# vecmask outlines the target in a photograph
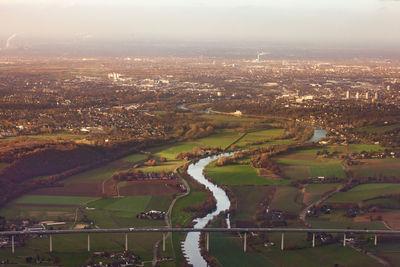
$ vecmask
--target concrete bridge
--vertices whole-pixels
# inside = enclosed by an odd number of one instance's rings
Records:
[[[48,230],[26,231],[6,231],[0,232],[0,236],[6,236],[11,237],[12,246],[11,247],[13,254],[15,251],[14,237],[24,235],[45,235],[49,236],[49,251],[53,252],[53,246],[52,235],[70,234],[88,234],[88,251],[90,251],[90,234],[110,233],[108,234],[117,233],[125,233],[125,250],[128,250],[128,233],[163,233],[163,251],[165,251],[165,241],[166,233],[170,233],[179,232],[183,233],[194,232],[206,233],[206,249],[209,250],[209,234],[214,232],[237,233],[244,233],[243,244],[243,249],[245,253],[247,249],[247,233],[258,233],[262,232],[267,233],[281,233],[281,250],[284,250],[284,233],[312,233],[312,247],[315,247],[315,233],[336,233],[343,234],[343,246],[346,246],[346,234],[370,234],[374,235],[374,244],[377,245],[377,235],[400,235],[400,230],[368,230],[346,229],[312,229],[304,228],[306,229],[298,228],[203,228],[199,229],[193,228],[120,228],[116,229],[90,229],[68,230]]]

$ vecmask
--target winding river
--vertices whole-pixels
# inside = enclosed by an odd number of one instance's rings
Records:
[[[204,158],[195,163],[189,165],[188,168],[187,173],[200,183],[206,186],[213,194],[216,200],[216,210],[208,214],[204,217],[195,219],[194,222],[195,223],[194,228],[203,228],[212,220],[214,216],[218,215],[220,212],[228,210],[230,206],[230,201],[225,191],[219,187],[209,181],[204,177],[203,172],[204,168],[211,162],[221,157],[228,156],[232,155],[234,153],[225,153],[221,154]],[[207,266],[206,262],[201,255],[199,242],[200,238],[200,233],[196,232],[191,232],[187,234],[187,235],[182,245],[182,250],[186,257],[189,263],[194,265],[196,267]],[[230,223],[227,217],[227,223],[229,229],[230,227]]]
[[[203,174],[203,171],[206,166],[213,161],[221,157],[233,155],[232,151],[231,153],[225,153],[204,158],[195,163],[190,164],[187,171],[195,180],[204,185],[212,192],[216,200],[216,210],[208,214],[204,217],[195,219],[193,228],[204,228],[213,218],[213,217],[230,208],[230,201],[225,191],[219,187],[207,180]],[[188,262],[196,267],[206,267],[207,263],[201,255],[200,248],[200,233],[194,232],[187,233],[187,235],[182,245],[182,250]],[[312,137],[308,142],[316,142],[326,137],[327,131],[323,129],[316,128]],[[227,219],[227,225],[230,229],[229,213]]]

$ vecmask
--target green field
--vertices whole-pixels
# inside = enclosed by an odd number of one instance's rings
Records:
[[[303,155],[307,155],[316,156],[318,151],[319,152],[320,152],[325,150],[331,153],[336,151],[340,153],[344,153],[346,152],[346,148],[345,146],[341,146],[337,145],[335,146],[331,146],[317,147],[309,149],[296,150],[296,151],[291,154]]]
[[[312,228],[333,229],[344,229],[348,228],[355,229],[362,229],[381,230],[388,230],[384,223],[380,221],[366,222],[356,222],[358,223],[351,221],[338,221],[320,220],[312,219],[308,221],[311,223]]]
[[[77,183],[101,183],[106,180],[111,179],[114,173],[115,172],[120,170],[129,168],[130,164],[126,162],[119,161],[115,161],[115,162],[110,163],[103,167],[91,170],[72,176],[62,182],[66,184]]]
[[[298,201],[297,199],[300,193],[299,189],[289,186],[280,186],[282,187],[278,187],[273,199],[273,200],[270,206],[273,210],[287,211],[289,212],[298,214],[299,213],[301,209],[301,205]]]
[[[368,200],[364,202],[366,206],[367,205],[380,205],[386,207],[384,208],[399,210],[400,208],[400,202],[392,198],[388,198],[385,197],[381,198],[380,198]]]
[[[145,211],[152,197],[150,196],[129,196],[129,197],[101,199],[90,203],[87,207],[99,209],[100,208],[106,210],[116,211],[131,212],[138,212]]]
[[[349,147],[350,153],[354,152],[371,151],[380,151],[385,149],[386,148],[379,145],[371,144],[351,144]]]
[[[257,212],[260,207],[260,203],[267,198],[267,196],[273,192],[272,187],[266,186],[229,186],[233,193],[236,201],[235,210],[234,214],[231,216],[231,220],[235,221],[236,220],[246,220],[253,221]]]
[[[264,130],[252,132],[247,133],[236,145],[242,147],[246,146],[246,143],[249,143],[259,141],[263,139],[268,140],[274,137],[282,135],[284,133],[284,129],[266,129],[268,130]]]
[[[346,175],[342,168],[339,160],[335,159],[318,159],[308,154],[294,153],[289,156],[283,156],[275,158],[274,157],[274,161],[280,164],[286,176],[292,179],[306,179],[312,177],[317,177],[321,176],[326,177],[330,177],[345,178]]]
[[[367,159],[359,161],[363,164],[350,166],[350,170],[356,173],[358,177],[380,177],[384,176],[389,177],[393,176],[396,177],[400,177],[400,159]]]
[[[356,129],[359,132],[375,133],[380,134],[399,128],[400,128],[400,122],[396,123],[387,125],[383,125],[379,126],[373,125],[361,127]]]
[[[120,160],[128,162],[133,163],[139,162],[144,160],[147,159],[147,155],[139,153],[135,154],[133,154],[123,158]]]
[[[277,180],[269,179],[265,177],[259,176],[256,169],[248,165],[230,165],[219,167],[215,166],[215,161],[206,167],[206,174],[214,181],[218,184],[225,185],[270,185],[285,184],[289,182],[288,180]]]
[[[78,225],[80,222],[81,218],[85,217],[93,222],[95,227],[104,228],[145,227],[161,227],[165,226],[165,220],[155,220],[137,219],[135,215],[139,212],[151,209],[166,211],[172,199],[171,196],[126,197],[120,198],[99,199],[80,197],[36,196],[27,195],[17,199],[16,203],[6,207],[1,210],[1,214],[9,219],[20,217],[36,218],[42,220],[73,221],[75,214],[75,207],[55,206],[57,205],[76,205],[91,201],[87,206],[95,208],[94,210],[80,209],[78,213]],[[79,265],[89,257],[86,246],[87,242],[87,235],[58,235],[53,238],[53,246],[55,251],[51,255],[47,253],[48,249],[48,238],[37,238],[29,240],[27,246],[16,249],[16,257],[11,256],[8,249],[0,249],[0,259],[4,257],[10,258],[18,264],[23,264],[26,256],[44,255],[42,257],[59,257],[63,266]],[[151,260],[154,243],[161,238],[161,234],[157,233],[138,233],[129,235],[129,246],[136,254],[141,256],[145,260]],[[99,234],[91,236],[91,244],[92,251],[123,251],[124,245],[124,234]],[[18,206],[25,204],[37,204],[38,206]],[[54,204],[54,206],[39,206],[49,203]],[[65,226],[72,226],[70,222]]]
[[[327,202],[352,203],[357,203],[361,201],[369,199],[380,196],[395,194],[399,194],[400,190],[400,184],[365,184],[354,187],[350,190],[346,192],[340,192],[336,194],[327,200]]]
[[[44,134],[34,135],[24,136],[12,137],[8,137],[0,140],[8,141],[12,141],[15,140],[19,138],[19,139],[23,138],[27,138],[35,140],[44,140],[63,139],[83,139],[87,137],[86,135],[78,134],[79,135],[68,133],[58,133],[54,134]]]
[[[49,240],[47,237],[41,238],[30,239],[25,247],[17,247],[15,256],[11,256],[10,249],[0,249],[0,259],[7,258],[14,262],[13,266],[26,266],[25,257],[40,255],[46,259],[51,258],[51,263],[44,266],[53,266],[53,260],[56,256],[61,262],[56,266],[81,266],[92,254],[87,252],[87,234],[77,234],[75,235],[57,235],[53,236],[53,253],[48,253],[49,247]],[[152,260],[152,248],[155,242],[161,238],[161,234],[155,233],[136,233],[134,234],[128,234],[128,247],[144,260]],[[91,242],[91,251],[100,251],[121,252],[124,250],[125,234],[96,234],[90,236]],[[32,264],[27,266],[43,266],[43,265]],[[97,259],[97,263],[102,260],[104,264],[104,259]]]
[[[340,184],[307,184],[305,188],[305,194],[309,194],[309,198],[306,204],[310,204],[315,202],[319,199],[321,198],[324,193],[335,189]]]
[[[239,238],[238,236],[229,234],[221,233],[211,233],[210,236],[210,251],[211,255],[217,259],[222,266],[246,266],[250,267],[257,266],[278,266],[273,263],[269,258],[261,254],[254,251],[249,251],[246,253],[243,252],[243,239]]]
[[[0,171],[8,166],[10,165],[6,163],[0,163]]]
[[[275,242],[276,246],[267,248],[256,242],[253,246],[251,237],[248,241],[248,250],[245,254],[243,251],[243,239],[235,235],[220,233],[212,233],[210,236],[210,254],[215,257],[222,266],[291,266],[295,267],[300,266],[335,266],[336,263],[339,266],[378,266],[376,262],[366,255],[358,252],[350,247],[344,247],[339,244],[328,245],[311,248],[296,249],[292,250],[288,249],[283,251],[279,250],[280,241]],[[285,243],[290,246],[292,236],[287,233]]]
[[[255,118],[241,117],[225,115],[211,114],[209,115],[202,115],[201,117],[216,121],[221,122],[228,123],[248,123],[258,121],[260,120]]]
[[[339,244],[331,244],[333,245],[318,246],[314,248],[310,248],[297,250],[289,250],[281,251],[275,247],[273,248],[268,248],[260,247],[262,254],[270,259],[279,266],[297,267],[298,266],[316,266],[314,267],[325,266],[338,266],[359,267],[357,266],[372,267],[377,266],[378,263],[365,254],[357,252],[357,251],[350,247],[344,247]]]
[[[96,198],[88,197],[66,196],[55,196],[35,195],[25,195],[21,197],[12,202],[18,204],[23,204],[44,205],[42,204],[49,205],[81,205],[81,204],[96,200]]]
[[[74,218],[75,212],[76,207],[72,206],[68,207],[58,206],[57,205],[51,206],[42,206],[38,205],[32,206],[27,206],[15,204],[11,204],[7,205],[0,209],[0,214],[7,219],[24,218],[34,218],[38,220],[50,220],[69,221]]]

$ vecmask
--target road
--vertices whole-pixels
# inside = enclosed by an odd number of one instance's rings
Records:
[[[174,198],[169,207],[165,217],[165,221],[168,228],[171,228],[171,214],[173,207],[177,200],[186,196],[190,194],[190,187],[186,180],[181,177],[182,181],[187,189],[187,191],[183,194],[179,195],[175,198]],[[162,242],[162,238],[155,243],[153,250],[153,255],[152,266],[156,266],[158,259],[158,248],[161,242]],[[165,239],[168,239],[171,234],[169,231],[165,237]]]

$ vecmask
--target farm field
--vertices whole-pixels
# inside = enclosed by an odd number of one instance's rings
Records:
[[[381,230],[387,230],[387,228],[382,221],[366,222],[343,221],[336,221],[322,220],[312,219],[308,221],[311,223],[312,228],[316,228],[335,229],[344,229],[348,228],[355,229],[362,229]]]
[[[91,201],[96,200],[96,198],[86,197],[64,196],[53,196],[29,195],[25,195],[13,201],[13,203],[18,204],[40,205],[77,205],[77,206]]]
[[[395,129],[400,128],[400,122],[397,122],[397,123],[385,125],[377,126],[379,125],[371,125],[357,128],[356,131],[360,132],[375,133],[379,134],[380,133],[384,133]]]
[[[97,200],[87,205],[90,208],[115,211],[128,212],[137,212],[144,211],[149,203],[152,197],[150,196],[137,196],[133,197],[111,198]]]
[[[121,159],[121,161],[129,162],[130,163],[134,163],[142,161],[146,159],[147,159],[147,155],[140,153],[135,153],[137,154],[133,154],[128,156]]]
[[[263,266],[267,267],[280,266],[274,264],[269,258],[259,253],[250,250],[244,254],[243,249],[243,239],[238,237],[237,235],[233,235],[224,233],[211,233],[210,236],[210,254],[217,259],[219,263],[223,266],[245,266],[249,267],[254,266]]]
[[[319,227],[345,228],[364,229],[378,229],[383,230],[388,229],[383,221],[387,221],[379,217],[379,215],[387,214],[386,219],[392,219],[393,222],[397,223],[399,218],[398,214],[383,213],[372,213],[370,214],[366,213],[359,215],[355,217],[350,217],[346,216],[347,209],[343,208],[335,208],[331,214],[322,214],[317,218],[310,217],[311,225],[316,228]]]
[[[64,186],[53,187],[41,188],[33,191],[29,194],[35,195],[52,196],[70,196],[93,197],[102,197],[102,183],[86,183],[69,183],[62,185]]]
[[[349,147],[349,151],[350,153],[354,152],[358,152],[367,151],[367,152],[374,151],[380,151],[385,149],[386,148],[379,145],[371,144],[351,144]]]
[[[121,196],[130,196],[151,195],[170,195],[180,193],[177,187],[178,181],[173,180],[171,181],[132,181],[122,182],[118,183],[119,192]]]
[[[8,166],[10,165],[6,163],[0,163],[0,171]]]
[[[326,192],[328,192],[334,190],[340,184],[307,184],[305,188],[303,199],[303,203],[307,205],[308,205],[315,202],[322,197],[322,195]]]
[[[311,154],[314,150],[311,151],[296,152],[288,155],[279,156],[274,158],[274,161],[280,165],[284,172],[286,176],[292,179],[298,180],[299,179],[307,179],[311,177],[317,177],[321,176],[326,177],[330,177],[345,178],[346,176],[341,166],[340,160],[336,159],[321,159]]]
[[[261,202],[266,199],[274,193],[274,188],[270,186],[230,186],[229,188],[231,189],[237,202],[234,214],[231,216],[231,220],[235,221],[236,220],[246,220],[253,221]]]
[[[397,194],[400,192],[400,184],[363,184],[355,187],[346,192],[340,192],[325,201],[333,203],[335,202],[340,203],[357,203],[361,201],[366,200],[377,197],[386,195]]]
[[[286,211],[292,213],[299,214],[299,213],[301,209],[301,204],[299,203],[299,199],[301,195],[300,191],[297,188],[289,186],[279,186],[281,187],[277,187],[277,189],[273,198],[270,208],[273,210]]]
[[[366,255],[358,252],[350,247],[344,247],[339,244],[334,244],[322,246],[318,246],[315,248],[307,248],[295,250],[287,250],[281,251],[279,247],[279,240],[274,247],[266,248],[260,244],[256,243],[253,248],[251,244],[251,237],[249,241],[249,245],[247,253],[243,253],[243,239],[236,235],[220,233],[212,233],[210,236],[210,254],[217,259],[219,263],[225,266],[291,266],[295,267],[300,266],[335,266],[336,263],[340,266],[377,266],[377,263]],[[289,234],[285,243],[290,244],[291,235]],[[292,237],[297,239],[297,237]]]
[[[215,161],[207,166],[205,170],[207,175],[214,181],[218,184],[223,185],[269,185],[286,184],[290,181],[287,180],[275,179],[270,179],[266,177],[259,176],[256,169],[248,165],[230,165],[219,167],[215,166]]]
[[[291,266],[295,267],[300,266],[313,266],[317,267],[322,266],[334,266],[338,263],[338,266],[350,266],[354,267],[361,266],[369,267],[377,266],[377,263],[365,254],[358,252],[352,248],[348,247],[344,247],[339,244],[331,244],[333,245],[318,246],[314,248],[309,248],[297,250],[286,250],[282,252],[277,247],[271,248],[260,247],[261,253],[279,266]]]
[[[388,209],[400,209],[400,202],[392,198],[387,197],[383,197],[381,198],[377,198],[369,200],[363,201],[365,204],[366,205],[374,205],[383,206]]]
[[[307,149],[298,150],[290,154],[301,155],[317,156],[317,152],[320,152],[325,150],[331,153],[336,151],[339,153],[345,153],[346,151],[346,146],[337,145],[331,146],[318,147]]]
[[[72,176],[65,180],[63,180],[63,183],[66,184],[75,183],[73,184],[80,183],[101,183],[105,180],[111,179],[114,172],[119,171],[117,170],[127,169],[130,165],[129,163],[121,161],[117,161],[110,163],[103,167],[91,170]]]
[[[51,206],[29,205],[21,205],[15,204],[9,203],[11,204],[5,206],[0,209],[0,214],[7,219],[22,218],[34,218],[38,220],[49,220],[70,221],[74,219],[76,206],[59,206],[55,205]]]
[[[33,135],[23,136],[13,137],[9,137],[2,139],[0,139],[0,143],[3,139],[3,141],[12,141],[18,138],[20,139],[23,138],[27,138],[35,140],[47,140],[66,139],[75,139],[73,140],[83,139],[87,137],[86,135],[78,134],[79,135],[68,133],[58,133],[56,134],[45,134]]]
[[[393,176],[400,177],[400,159],[366,159],[364,160],[360,160],[361,164],[357,165],[350,166],[350,170],[356,173],[357,177],[382,177],[384,176],[389,177]]]
[[[16,263],[15,266],[22,266],[26,264],[25,259],[26,256],[37,255],[41,255],[44,259],[57,257],[60,262],[57,266],[77,266],[91,257],[91,253],[87,253],[87,234],[78,234],[74,235],[57,235],[53,236],[53,248],[54,252],[52,254],[48,253],[49,247],[49,238],[42,238],[30,239],[26,247],[16,247],[16,256],[10,256],[8,249],[0,249],[0,258],[6,257]],[[144,260],[152,260],[152,248],[155,242],[161,238],[161,234],[150,233],[145,235],[141,233],[137,233],[133,234],[128,234],[128,247],[131,249]],[[99,251],[122,252],[124,248],[125,237],[124,234],[96,234],[90,236],[91,242],[91,251]],[[97,259],[97,262],[101,261],[105,261],[101,259]],[[51,261],[49,265],[52,265],[53,261]]]
[[[251,132],[247,133],[240,141],[236,143],[237,146],[244,147],[248,145],[245,143],[249,143],[259,141],[263,139],[268,140],[274,137],[282,135],[284,133],[284,129],[265,129],[267,130],[263,130]]]
[[[384,258],[389,261],[389,263],[393,265],[391,266],[396,266],[400,260],[400,245],[398,241],[398,237],[397,239],[391,242],[385,242],[377,243],[380,245],[376,246],[373,246],[372,244],[368,246],[368,250],[372,251],[375,254],[379,255],[379,256]]]
[[[235,123],[246,123],[258,121],[260,120],[256,118],[245,117],[242,117],[219,114],[208,114],[206,115],[201,115],[201,117],[216,121],[223,122],[230,124]]]
[[[94,200],[86,205],[92,209],[81,209],[78,215],[78,222],[83,216],[94,222],[97,227],[104,228],[143,227],[160,227],[165,226],[165,220],[157,220],[137,219],[136,214],[143,211],[153,210],[158,210],[167,211],[168,207],[172,200],[172,196],[168,195],[164,196],[141,196],[117,198],[111,198]],[[90,256],[87,252],[87,235],[72,235],[58,236],[53,237],[54,255],[60,258],[62,265],[73,265],[80,260],[82,262],[82,256],[85,260]],[[25,213],[33,217],[31,213],[42,215],[40,219],[47,220],[64,218],[68,215],[69,220],[73,220],[75,213],[75,207],[65,207],[60,205],[67,203],[80,204],[88,198],[64,197],[54,197],[53,206],[33,206],[21,207]],[[154,243],[161,238],[161,234],[155,233],[146,234],[140,233],[129,235],[129,247],[144,260],[151,260]],[[100,234],[91,236],[91,247],[93,251],[123,251],[124,245],[124,234]],[[30,240],[28,245],[22,248],[17,248],[17,257],[24,259],[24,255],[28,256],[39,254],[48,255],[48,238],[38,238]],[[44,199],[52,196],[27,196],[22,198],[17,202],[24,203],[27,201],[32,201],[40,205]],[[16,204],[12,207],[4,209],[1,212],[7,216],[14,216],[19,215],[19,211],[15,211],[19,204]],[[4,250],[0,250],[0,257],[8,253]]]

